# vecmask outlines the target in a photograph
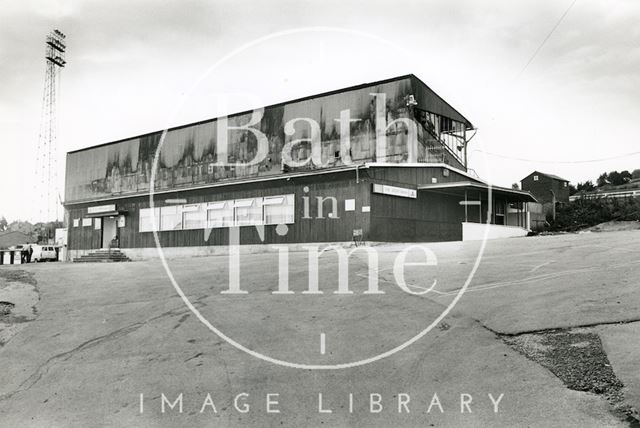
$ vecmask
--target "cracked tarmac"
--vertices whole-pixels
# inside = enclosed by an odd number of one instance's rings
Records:
[[[102,265],[42,264],[0,268],[0,301],[13,302],[28,320],[0,327],[0,332],[19,326],[0,349],[0,398],[1,426],[346,426],[430,426],[630,426],[636,422],[622,417],[608,400],[592,392],[571,390],[554,368],[504,343],[502,337],[546,336],[549,331],[582,332],[581,340],[555,343],[572,360],[593,350],[592,360],[609,365],[609,385],[617,380],[621,406],[640,408],[640,322],[640,296],[638,292],[640,232],[613,232],[597,234],[552,236],[491,241],[469,289],[445,319],[415,344],[378,362],[345,370],[313,371],[276,366],[243,353],[209,331],[180,300],[157,261]],[[335,295],[335,267],[321,268],[323,296],[301,295],[306,285],[306,254],[292,252],[289,272],[292,295],[274,296],[270,292],[277,288],[277,258],[268,253],[243,257],[241,284],[247,296],[221,295],[227,276],[226,257],[204,257],[169,261],[173,273],[186,294],[206,319],[243,345],[273,357],[306,363],[351,361],[382,352],[414,336],[452,301],[472,267],[480,243],[427,244],[438,256],[438,266],[426,274],[414,270],[406,273],[407,282],[419,288],[437,278],[437,288],[426,296],[409,296],[393,284],[392,263],[401,245],[378,245],[380,284],[386,295]],[[411,395],[411,413],[398,413],[391,403],[380,413],[371,413],[363,397],[378,392],[388,404],[402,392]],[[357,292],[366,287],[366,257],[351,261],[350,283]],[[162,393],[173,398],[184,393],[184,412],[161,412]],[[245,391],[252,411],[242,414],[234,410],[233,397]],[[280,413],[266,413],[265,394],[278,392]],[[460,413],[459,395],[473,394],[472,413]],[[214,398],[218,412],[199,412],[207,392]],[[426,412],[434,392],[440,397],[444,411]],[[505,394],[497,414],[486,396]],[[324,404],[334,413],[318,413],[317,393],[324,393]],[[327,334],[327,354],[319,355],[319,332]],[[344,406],[350,392],[356,397],[353,414]],[[577,363],[563,365],[568,373],[579,369]],[[144,393],[145,411],[140,413],[139,396]],[[593,368],[595,380],[603,375]]]

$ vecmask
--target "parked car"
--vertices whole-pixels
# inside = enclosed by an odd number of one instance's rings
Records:
[[[57,254],[54,246],[46,245],[43,246],[39,245],[32,245],[33,252],[31,258],[31,262],[40,262],[49,260],[53,260],[53,261],[57,260]]]

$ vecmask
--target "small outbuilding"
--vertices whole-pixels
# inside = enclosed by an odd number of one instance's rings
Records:
[[[0,249],[6,249],[20,245],[25,245],[34,241],[31,236],[19,231],[5,231],[0,233]]]
[[[563,178],[553,174],[543,173],[544,172],[534,171],[526,177],[521,180],[521,186],[522,190],[530,192],[540,203],[544,204],[556,202],[564,203],[569,202],[570,191],[569,190],[569,180]]]

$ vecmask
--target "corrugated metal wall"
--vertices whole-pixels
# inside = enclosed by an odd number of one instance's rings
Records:
[[[419,108],[450,116],[454,119],[468,123],[462,116],[412,75],[397,79],[316,97],[265,108],[263,116],[256,128],[268,137],[268,155],[256,165],[240,165],[244,161],[251,161],[255,156],[258,148],[255,136],[248,132],[229,131],[228,163],[239,163],[234,166],[216,166],[222,154],[217,151],[217,131],[218,123],[217,119],[169,130],[161,149],[155,184],[156,190],[178,189],[229,180],[282,174],[281,155],[284,144],[291,140],[310,137],[310,126],[303,122],[296,122],[294,136],[285,136],[284,124],[293,118],[311,118],[319,124],[322,144],[322,165],[309,165],[289,169],[289,171],[312,170],[343,165],[344,153],[340,153],[340,125],[336,120],[342,110],[349,109],[352,119],[359,119],[351,124],[351,157],[354,163],[372,162],[408,162],[407,133],[402,129],[388,131],[385,158],[376,157],[376,98],[371,93],[385,94],[387,122],[408,116],[407,95],[415,94]],[[143,194],[149,190],[152,164],[162,134],[158,132],[117,142],[69,153],[67,159],[65,198],[66,203],[94,200],[117,195]],[[306,159],[310,154],[310,145],[301,143],[292,152],[293,160]],[[245,125],[250,120],[251,112],[228,117],[229,126]],[[426,158],[424,147],[429,144],[422,128],[418,128],[418,158]],[[439,162],[445,161],[459,168],[465,167],[446,150],[442,150]]]
[[[409,78],[375,86],[267,108],[257,128],[267,136],[269,143],[268,156],[256,166],[213,166],[220,156],[216,149],[217,120],[172,130],[168,132],[161,150],[155,186],[158,191],[241,178],[281,174],[281,153],[285,142],[310,136],[310,126],[303,122],[297,122],[295,135],[285,137],[284,124],[289,120],[300,117],[314,119],[320,126],[322,145],[322,167],[310,165],[290,170],[309,170],[343,165],[341,158],[335,156],[340,150],[339,123],[333,119],[339,118],[341,110],[350,109],[352,119],[359,119],[351,125],[351,157],[356,164],[375,160],[375,99],[370,93],[386,93],[387,121],[406,115],[405,96],[412,91]],[[124,141],[70,153],[67,157],[65,196],[66,202],[89,200],[113,195],[142,193],[148,191],[152,164],[161,133],[156,133]],[[235,163],[253,159],[257,151],[257,142],[252,133],[231,131],[229,135],[228,162]],[[387,138],[387,151],[389,155],[406,153],[407,136],[404,132]],[[293,159],[305,159],[311,154],[308,145],[301,144],[293,152]],[[251,113],[229,117],[229,126],[237,126],[248,123]],[[390,162],[402,157],[390,156]]]

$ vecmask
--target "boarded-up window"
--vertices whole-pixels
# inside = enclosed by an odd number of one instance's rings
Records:
[[[252,225],[258,225],[263,224],[262,198],[253,198],[249,199],[235,200],[234,204],[235,208],[235,224],[239,226]]]
[[[206,227],[207,215],[206,204],[192,204],[190,205],[184,205],[182,210],[183,216],[183,229],[202,229]]]
[[[229,227],[233,226],[234,214],[233,201],[219,201],[217,202],[209,202],[207,208],[207,228],[213,228]]]
[[[159,227],[160,221],[160,208],[147,208],[139,210],[139,232],[149,232],[154,230],[154,216],[155,218],[155,224],[156,228]]]
[[[279,224],[289,224],[294,223],[295,206],[293,193],[288,195],[268,197],[263,198],[264,216],[264,224],[268,225]]]
[[[160,230],[164,231],[177,230],[182,230],[182,206],[167,206],[165,207],[161,207],[160,213],[161,217],[160,226]]]

